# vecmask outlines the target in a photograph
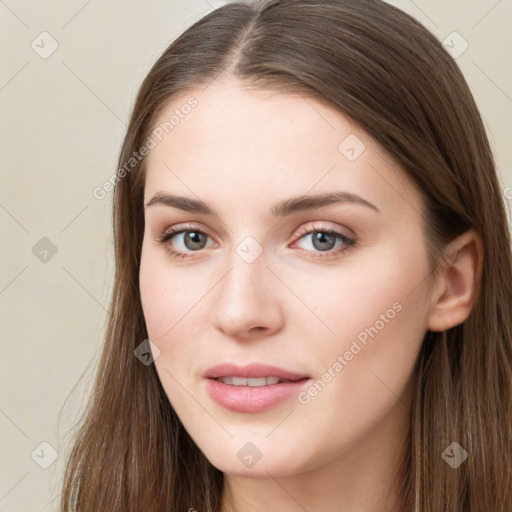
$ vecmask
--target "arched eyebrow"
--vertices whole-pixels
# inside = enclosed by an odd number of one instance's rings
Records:
[[[369,208],[378,213],[381,213],[378,207],[361,197],[355,194],[343,191],[338,191],[320,194],[294,197],[280,201],[271,208],[270,212],[275,218],[280,218],[301,212],[317,209],[336,204],[347,204],[345,203],[360,205]],[[201,200],[187,197],[174,195],[162,192],[157,192],[145,205],[145,209],[157,204],[180,209],[188,212],[206,215],[217,216],[217,212],[205,202]]]

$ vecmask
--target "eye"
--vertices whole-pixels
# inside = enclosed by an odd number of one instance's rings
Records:
[[[299,240],[307,240],[306,245],[310,247],[302,248],[309,252],[314,252],[313,257],[331,257],[346,250],[351,246],[355,245],[355,240],[336,230],[320,226],[312,229],[306,229],[301,231]]]
[[[171,228],[167,230],[161,235],[157,237],[157,242],[165,246],[170,255],[177,258],[192,258],[195,257],[186,251],[197,252],[205,248],[209,235],[203,231],[194,227],[187,227],[181,226],[177,228]],[[177,250],[171,245],[177,245],[178,249]]]

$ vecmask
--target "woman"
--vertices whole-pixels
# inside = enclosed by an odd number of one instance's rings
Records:
[[[141,85],[121,152],[114,199],[116,272],[111,314],[93,396],[68,462],[61,511],[233,511],[286,510],[472,512],[512,510],[512,257],[507,221],[490,147],[475,102],[459,69],[434,36],[405,13],[378,0],[270,0],[249,5],[232,4],[216,10],[194,24],[165,50]]]

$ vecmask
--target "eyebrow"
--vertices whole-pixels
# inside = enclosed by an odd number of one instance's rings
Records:
[[[336,204],[352,204],[361,205],[380,213],[380,210],[370,202],[355,194],[343,191],[331,192],[306,196],[304,195],[283,200],[275,204],[270,211],[274,217],[281,218],[296,213],[320,208]],[[186,197],[173,195],[162,192],[157,192],[145,206],[145,209],[157,204],[163,205],[183,210],[188,212],[207,215],[217,216],[217,213],[204,201]]]

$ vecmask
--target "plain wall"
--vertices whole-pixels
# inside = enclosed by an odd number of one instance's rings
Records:
[[[0,512],[56,511],[68,432],[89,391],[106,323],[113,272],[111,216],[111,193],[101,200],[94,198],[93,189],[103,184],[116,170],[117,158],[127,120],[138,87],[152,64],[174,38],[197,19],[225,2],[208,0],[128,1],[8,1],[0,3],[0,36],[3,47],[0,72],[1,152],[0,224],[2,232],[0,291],[2,360],[1,365],[0,432]],[[413,15],[442,41],[456,30],[470,46],[456,59],[472,90],[485,121],[496,159],[509,209],[512,203],[512,74],[510,64],[512,60],[512,2],[492,0],[399,0],[391,2]],[[454,49],[463,50],[463,41],[452,37]],[[58,457],[47,469],[40,467],[52,462],[52,446]],[[59,46],[49,55],[54,40]]]

